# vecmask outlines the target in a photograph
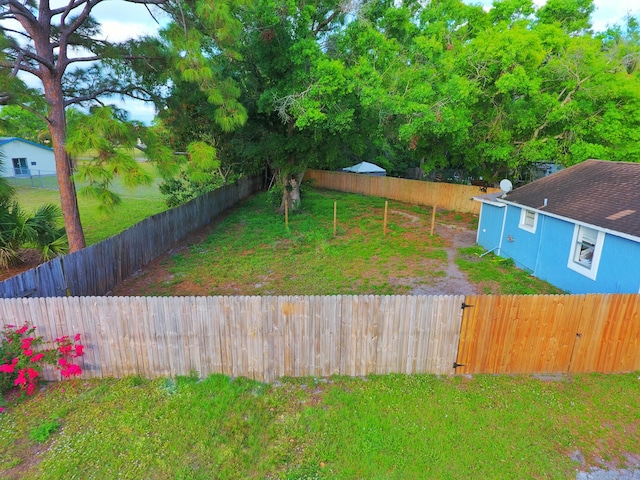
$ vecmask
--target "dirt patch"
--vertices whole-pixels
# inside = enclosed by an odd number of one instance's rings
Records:
[[[469,281],[467,277],[458,267],[454,260],[457,253],[458,248],[466,247],[475,245],[476,241],[476,231],[461,225],[437,223],[434,232],[442,238],[444,242],[444,248],[447,253],[447,259],[446,266],[443,271],[444,275],[435,278],[431,285],[424,285],[418,286],[410,292],[414,295],[451,295],[456,294],[465,295],[469,295],[481,293],[480,287]]]

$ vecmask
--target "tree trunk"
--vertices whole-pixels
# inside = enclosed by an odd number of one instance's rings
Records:
[[[283,186],[283,196],[281,204],[277,211],[280,215],[285,213],[285,204],[290,212],[297,210],[300,206],[301,201],[300,188],[301,183],[304,176],[304,172],[296,174],[286,174],[281,177],[281,182]]]
[[[289,211],[294,211],[298,209],[301,203],[300,186],[305,173],[304,169],[301,173],[291,173],[295,170],[296,158],[294,152],[289,152],[288,167],[283,172],[283,169],[280,170],[280,183],[283,187],[283,196],[282,201],[277,213],[284,214],[287,207]],[[292,116],[287,123],[287,137],[292,138],[294,134],[295,125],[295,121]]]
[[[80,217],[75,186],[72,177],[73,171],[70,158],[66,150],[66,117],[64,105],[64,98],[60,82],[54,78],[50,78],[43,82],[45,97],[49,105],[48,120],[48,127],[51,137],[56,167],[56,173],[60,191],[61,206],[70,252],[74,252],[84,248],[86,244]]]

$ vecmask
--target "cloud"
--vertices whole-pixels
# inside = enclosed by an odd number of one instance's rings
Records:
[[[630,0],[613,2],[610,0],[596,0],[594,3],[596,8],[592,17],[594,30],[599,31],[603,31],[609,26],[622,23],[626,15],[629,14],[636,17],[640,16],[640,0]]]
[[[113,42],[118,42],[137,37],[156,34],[160,27],[159,23],[164,24],[167,20],[163,12],[153,7],[147,8],[141,4],[120,1],[114,2],[108,1],[104,1],[95,6],[91,13],[101,24],[102,39],[103,38]]]
[[[158,26],[153,24],[145,23],[123,23],[119,21],[109,20],[105,20],[101,22],[102,27],[100,32],[102,32],[101,39],[110,41],[111,42],[121,42],[133,38],[144,36],[156,35],[158,31]]]

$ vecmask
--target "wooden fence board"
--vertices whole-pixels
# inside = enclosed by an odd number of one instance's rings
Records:
[[[430,319],[446,322],[441,314],[430,315],[428,310],[439,303],[419,297],[364,296],[339,296],[319,297],[290,296],[288,297],[68,297],[0,299],[0,321],[16,324],[15,318],[37,325],[40,334],[50,339],[80,332],[86,355],[81,360],[85,377],[117,377],[136,374],[148,377],[184,375],[195,369],[200,375],[219,373],[271,381],[283,376],[366,375],[372,373],[428,372],[432,354],[439,349],[423,344],[442,340],[420,336],[420,325]],[[448,351],[455,350],[456,345],[449,345]]]
[[[217,373],[272,381],[283,376],[358,375],[396,373],[454,374],[453,363],[464,364],[456,369],[457,373],[541,373],[583,371],[613,372],[640,370],[640,295],[432,296],[366,296],[212,297],[67,297],[0,299],[0,322],[10,324],[32,323],[47,340],[80,332],[86,354],[80,361],[87,377],[120,376],[138,374],[146,377],[184,375],[195,369],[201,376]],[[52,369],[48,379],[60,378]],[[462,302],[473,306],[462,310]]]
[[[474,306],[465,310],[460,333],[460,343],[456,362],[464,365],[457,369],[457,373],[554,373],[577,372],[615,372],[632,371],[640,368],[640,295],[533,295],[529,296],[470,296],[464,301]]]
[[[640,369],[640,295],[587,295],[577,331],[580,335],[577,339],[571,367],[571,372],[615,372],[634,371]]]
[[[208,317],[210,321],[208,328],[211,338],[211,342],[213,350],[212,361],[213,368],[210,372],[229,374],[225,370],[226,348],[224,332],[224,325],[225,321],[222,302],[222,297],[207,297],[207,308],[209,312]],[[209,351],[208,355],[212,355]]]
[[[480,210],[480,204],[471,200],[472,197],[485,193],[480,187],[454,184],[429,182],[391,177],[377,177],[352,173],[315,170],[309,169],[305,175],[305,179],[313,181],[318,187],[391,199],[406,203],[431,207],[435,204],[438,208],[478,214]],[[486,192],[496,192],[500,189],[490,188]]]

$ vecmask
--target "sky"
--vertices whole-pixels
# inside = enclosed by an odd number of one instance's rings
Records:
[[[159,26],[152,17],[145,6],[116,0],[107,0],[98,4],[93,11],[94,17],[101,23],[103,36],[110,41],[120,41],[144,35],[153,34],[158,31]],[[592,18],[594,30],[599,31],[605,30],[608,26],[621,22],[629,12],[634,16],[640,16],[640,0],[593,0],[596,8]],[[155,111],[152,105],[137,101],[128,101],[123,104],[114,101],[127,110],[131,119],[138,120],[148,124],[154,119]],[[480,4],[489,9],[493,0],[464,0],[470,4]],[[535,5],[542,6],[547,0],[534,0]],[[162,23],[162,16],[157,19]]]
[[[592,23],[595,31],[603,31],[609,26],[620,22],[629,12],[634,16],[640,16],[640,0],[595,0],[594,4],[596,8],[592,18]],[[463,0],[469,4],[480,4],[487,8],[492,5],[493,0]],[[533,0],[533,3],[538,6],[544,5],[547,0]]]

